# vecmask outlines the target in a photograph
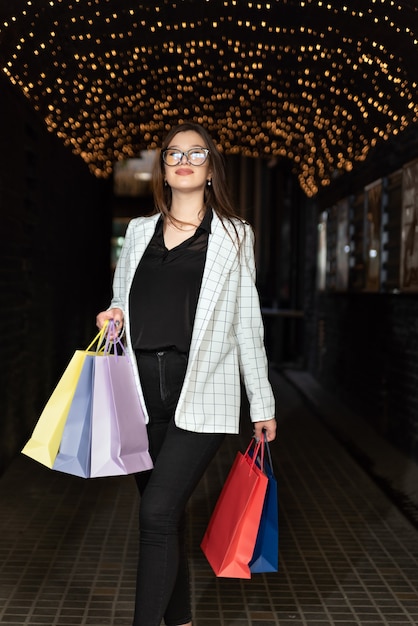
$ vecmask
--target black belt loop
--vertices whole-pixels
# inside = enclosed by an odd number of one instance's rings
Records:
[[[145,349],[147,350],[139,349],[135,349],[135,352],[140,354],[149,355],[157,355],[162,356],[167,353],[172,352],[176,353],[180,355],[184,355],[188,356],[188,352],[181,352],[174,346],[169,346],[171,347],[167,347],[156,349]]]

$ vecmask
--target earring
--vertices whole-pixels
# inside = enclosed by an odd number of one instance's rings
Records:
[[[166,179],[164,179],[164,186],[167,186],[168,184]]]
[[[209,186],[209,188],[212,184],[212,180],[210,179],[208,180],[207,181],[207,186]]]

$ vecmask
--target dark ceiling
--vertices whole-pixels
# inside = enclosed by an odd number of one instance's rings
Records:
[[[360,161],[364,161],[372,148],[418,122],[418,0],[243,0],[155,0],[144,3],[124,0],[0,0],[0,63],[10,81],[20,87],[45,120],[46,126],[83,158],[96,176],[110,176],[114,162],[157,146],[169,126],[183,119],[194,119],[207,125],[226,153],[289,158],[307,196],[313,196],[340,172],[351,170]]]

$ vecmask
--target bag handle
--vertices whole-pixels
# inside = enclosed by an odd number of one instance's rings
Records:
[[[272,459],[270,448],[267,438],[267,435],[265,431],[264,433],[265,447],[267,451],[268,461],[270,467],[273,475],[274,475],[274,473]]]
[[[101,345],[103,341],[108,325],[108,320],[106,320],[103,326],[91,342],[86,349],[87,352],[91,350],[92,346],[97,343],[96,352],[97,354],[100,350]]]
[[[112,341],[116,347],[116,344],[118,344],[126,356],[126,349],[118,335],[112,339],[110,338],[115,329],[115,325],[113,320],[105,320],[104,324],[100,330],[91,342],[86,349],[86,351],[90,351],[93,346],[97,343],[96,350],[95,349],[96,354],[102,353],[105,354],[111,354],[111,349],[110,345]],[[115,347],[115,356],[117,353]]]
[[[250,457],[252,462],[251,464],[250,471],[254,466],[259,456],[260,458],[259,464],[261,469],[263,472],[264,464],[264,448],[265,444],[263,439],[258,439],[253,436],[248,446],[244,455],[246,457]],[[254,445],[254,450],[251,456],[250,450]]]
[[[274,474],[272,459],[270,448],[267,438],[266,432],[264,430],[262,439],[258,440],[254,437],[252,439],[247,449],[246,454],[248,454],[251,448],[255,442],[256,446],[252,456],[253,462],[257,462],[261,470],[265,473],[265,465],[268,464],[271,469],[273,476]],[[264,453],[266,449],[267,453],[267,460]]]
[[[129,359],[129,355],[128,357],[127,351],[119,335],[115,335],[115,324],[113,320],[109,320],[107,326],[106,330],[105,335],[106,340],[104,348],[104,354],[111,354],[112,349],[108,346],[113,342],[114,350],[114,354],[116,358],[118,357],[117,346],[120,346],[124,356]],[[113,333],[113,339],[110,338]]]

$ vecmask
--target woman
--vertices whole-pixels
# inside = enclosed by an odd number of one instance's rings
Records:
[[[274,399],[267,375],[267,361],[263,341],[263,328],[255,279],[252,230],[249,225],[234,214],[227,190],[223,158],[205,129],[195,123],[184,123],[168,132],[154,167],[153,180],[155,211],[153,215],[132,220],[128,226],[124,244],[114,275],[114,295],[109,309],[96,316],[99,329],[111,318],[120,332],[124,327],[129,352],[132,356],[139,395],[144,405],[154,470],[136,475],[140,496],[140,542],[134,626],[159,626],[163,617],[167,626],[192,626],[188,572],[184,541],[185,506],[193,491],[227,434],[239,431],[240,376],[246,388],[255,437],[261,437],[264,430],[270,442],[275,438],[276,430]]]

